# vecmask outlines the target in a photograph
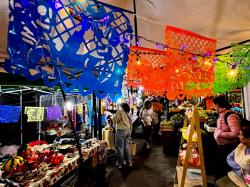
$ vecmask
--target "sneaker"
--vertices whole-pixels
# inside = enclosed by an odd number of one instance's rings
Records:
[[[129,167],[132,167],[133,165],[132,161],[131,163],[130,161],[128,164]]]
[[[117,162],[116,165],[120,170],[122,167],[122,165]]]
[[[119,164],[117,165],[118,169],[122,169],[122,165]]]
[[[150,144],[148,142],[146,148],[149,149],[150,149]]]

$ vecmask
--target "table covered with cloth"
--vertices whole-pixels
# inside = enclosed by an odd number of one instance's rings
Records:
[[[21,186],[26,187],[45,187],[52,186],[66,175],[75,169],[79,166],[79,155],[76,151],[75,157],[69,158],[65,154],[65,158],[63,163],[58,166],[51,168],[42,176],[40,175],[36,177],[31,180],[26,181],[22,181]],[[98,141],[94,143],[88,148],[82,148],[83,157],[84,161],[90,158],[95,155],[97,155],[97,162],[100,163],[103,161],[105,152],[106,142],[102,140],[103,141]]]

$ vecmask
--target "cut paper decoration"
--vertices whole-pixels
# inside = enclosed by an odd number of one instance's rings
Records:
[[[235,45],[233,46],[232,47],[232,52],[222,55],[218,57],[218,61],[215,66],[215,81],[213,85],[213,90],[216,94],[220,94],[236,89],[241,88],[247,85],[250,80],[250,45]]]
[[[146,94],[155,95],[164,95],[166,91],[167,79],[165,72],[165,69],[168,68],[166,62],[166,52],[164,51],[141,47],[133,46],[131,47],[130,48],[130,52],[128,64],[127,69],[127,82],[129,87],[143,87]]]
[[[62,116],[62,112],[60,107],[58,106],[54,107],[47,107],[47,119],[50,120],[57,120],[61,118]]]
[[[143,87],[146,94],[163,96],[166,95],[169,100],[173,100],[177,98],[181,100],[195,96],[199,97],[202,96],[207,96],[213,94],[212,89],[212,85],[214,81],[214,67],[215,61],[214,61],[216,45],[216,40],[205,37],[189,31],[169,26],[167,26],[165,36],[167,48],[164,51],[134,46],[130,47],[130,52],[127,73],[127,81],[129,86],[136,87]]]
[[[44,120],[44,107],[25,107],[25,111],[24,114],[26,114],[28,118],[28,120],[26,121],[31,122],[40,122]]]
[[[183,93],[187,97],[196,96],[198,97],[203,96],[207,96],[213,94],[212,89],[212,84],[214,81],[214,70],[215,60],[216,40],[202,36],[196,33],[182,29],[170,26],[166,26],[165,35],[166,45],[168,46],[166,49],[167,61],[168,67],[166,73],[168,75],[167,94],[167,98],[172,99],[175,97],[179,97],[183,98]],[[182,96],[179,95],[180,92]]]
[[[97,97],[101,99],[108,95],[115,100],[120,97],[124,73],[127,63],[129,51],[128,46],[132,38],[132,29],[128,17],[120,10],[103,5],[95,0],[81,1],[83,0],[69,0],[65,1],[57,0],[34,0],[30,1],[24,0],[14,0],[10,2],[9,11],[8,49],[10,60],[5,61],[5,69],[8,73],[23,75],[26,79],[31,80],[43,79],[45,85],[50,87],[61,84],[63,89],[66,93],[79,93],[85,96],[94,93]]]
[[[4,105],[0,105],[0,123],[16,123],[20,120],[19,119],[21,108],[18,106],[12,106]]]

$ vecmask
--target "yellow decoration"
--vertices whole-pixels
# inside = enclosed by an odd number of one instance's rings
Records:
[[[2,167],[3,170],[9,174],[14,169],[16,169],[16,167],[23,164],[24,163],[24,159],[23,158],[19,156],[14,156],[16,157],[11,157],[7,160],[5,162]]]
[[[78,115],[83,115],[83,104],[79,104],[78,103],[77,108],[76,110]]]
[[[36,122],[43,121],[44,119],[44,107],[25,107],[25,112],[23,113],[27,114],[28,118],[28,120],[26,121],[31,122]]]

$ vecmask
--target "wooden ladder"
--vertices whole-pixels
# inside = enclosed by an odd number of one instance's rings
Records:
[[[186,157],[185,156],[184,166],[181,166],[180,161],[180,159],[178,158],[176,170],[175,184],[173,185],[176,187],[191,187],[197,185],[202,185],[203,187],[207,187],[207,183],[205,169],[204,158],[202,145],[201,132],[200,125],[198,109],[195,106],[193,109],[193,114],[191,120],[191,126],[190,131],[187,142]],[[198,152],[200,159],[200,166],[196,167],[195,168],[195,169],[199,169],[201,170],[201,174],[202,180],[190,179],[188,178],[187,173],[188,168],[193,168],[195,167],[190,167],[188,161],[190,159],[191,155],[191,151],[192,145],[194,142],[192,142],[192,138],[195,131],[196,129],[197,136]],[[184,123],[184,127],[188,126],[187,125],[187,118],[185,117]],[[183,137],[181,142],[183,143]]]

